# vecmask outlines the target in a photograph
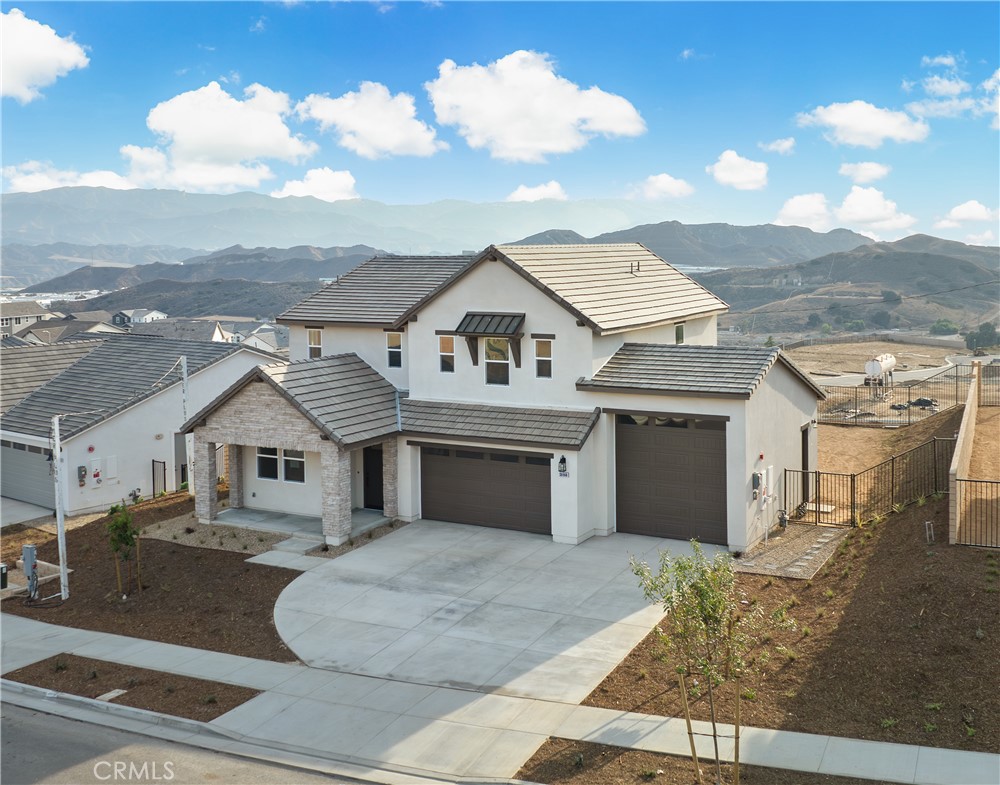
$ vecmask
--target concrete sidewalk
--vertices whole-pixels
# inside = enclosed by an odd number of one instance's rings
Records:
[[[2,669],[3,673],[63,652],[261,689],[262,694],[202,727],[209,734],[227,738],[214,748],[243,752],[252,749],[308,760],[341,761],[355,770],[386,771],[384,782],[410,776],[440,778],[511,777],[549,736],[683,755],[690,754],[684,723],[680,720],[507,695],[499,695],[276,663],[96,632],[64,628],[5,614],[2,618]],[[744,763],[814,773],[844,775],[883,781],[932,785],[995,785],[1000,779],[999,755],[864,741],[765,729],[743,728],[740,757]],[[710,756],[711,739],[699,737],[699,754]],[[2,700],[17,702],[23,695],[7,688]],[[732,741],[721,743],[723,758],[732,759]],[[708,723],[695,723],[697,732],[708,732]]]

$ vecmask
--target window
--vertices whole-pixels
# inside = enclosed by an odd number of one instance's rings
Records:
[[[305,459],[304,452],[300,450],[283,450],[283,478],[285,482],[305,483]]]
[[[386,336],[387,355],[388,367],[393,368],[402,368],[402,334],[397,332],[388,332]]]
[[[487,385],[509,386],[510,366],[509,354],[510,355],[509,343],[508,339],[492,338],[485,338],[486,380]]]
[[[675,325],[675,344],[679,345],[684,344],[685,340],[685,323],[680,323]]]
[[[543,457],[525,456],[525,463],[529,465],[533,465],[546,466],[550,465],[550,461],[551,459]]]
[[[640,425],[645,426],[649,420],[649,416],[637,415],[619,414],[617,420],[619,424],[626,425]]]
[[[278,480],[278,448],[271,448],[257,447],[257,477],[261,479],[265,479]]]
[[[440,371],[443,373],[455,373],[455,336],[439,336],[439,345]]]
[[[519,463],[519,456],[514,454],[498,453],[490,453],[490,460],[496,462]]]
[[[552,378],[552,340],[535,340],[536,374],[536,378]]]
[[[9,317],[3,317],[5,318],[0,319],[0,326],[4,326],[5,327],[10,326],[10,321],[11,321]]]
[[[22,317],[15,317],[15,324],[18,325],[22,324]]]
[[[308,359],[314,359],[322,356],[322,343],[323,331],[320,329],[312,329],[307,329]]]
[[[657,427],[684,428],[684,429],[688,428],[688,421],[684,418],[656,417],[654,424]]]
[[[485,459],[485,453],[481,452],[462,450],[456,450],[455,453],[456,457],[468,459],[483,460]]]

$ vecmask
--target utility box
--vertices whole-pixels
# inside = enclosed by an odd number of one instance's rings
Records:
[[[36,546],[33,544],[26,544],[22,546],[22,567],[30,598],[33,599],[37,596],[37,557]]]
[[[0,590],[6,589],[8,585],[8,569],[6,563],[0,563]]]

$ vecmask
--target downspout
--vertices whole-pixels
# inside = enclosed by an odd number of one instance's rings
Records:
[[[402,433],[401,414],[400,396],[398,388],[395,391],[395,397],[396,419],[397,431]]]

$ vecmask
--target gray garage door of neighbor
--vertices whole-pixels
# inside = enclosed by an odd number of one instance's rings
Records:
[[[0,444],[0,494],[5,497],[53,509],[55,504],[54,483],[51,475],[47,451],[34,446],[3,440]]]
[[[681,418],[677,417],[618,414],[616,420],[616,483],[617,531],[675,539],[697,539],[703,543],[727,544],[725,421]]]
[[[551,534],[551,498],[550,457],[499,450],[450,446],[422,446],[421,451],[421,480],[422,518],[447,521],[547,534]]]

